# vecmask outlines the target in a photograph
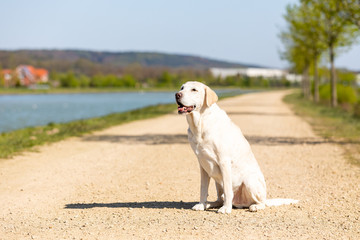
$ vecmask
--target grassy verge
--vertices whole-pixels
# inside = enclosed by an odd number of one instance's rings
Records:
[[[148,119],[170,113],[175,111],[177,107],[176,104],[165,104],[163,105],[151,106],[127,112],[111,114],[101,117],[75,121],[67,123],[52,123],[45,126],[30,127],[0,134],[0,158],[8,158],[26,150],[30,150],[32,147],[62,140],[68,137],[77,136],[81,136],[84,134],[94,131],[104,129],[108,127],[125,123],[136,120]],[[219,96],[219,99],[222,99],[240,94],[236,92],[229,92]]]
[[[284,99],[285,102],[290,104],[297,115],[299,115],[309,122],[317,134],[323,137],[341,145],[346,149],[345,153],[350,162],[359,166],[360,166],[360,119],[355,118],[350,114],[339,108],[332,108],[322,105],[318,105],[308,100],[303,99],[299,93],[294,93],[286,96]]]
[[[167,104],[165,105],[160,105],[147,107],[140,109],[122,113],[111,114],[106,116],[70,122],[68,123],[52,123],[45,126],[31,127],[0,134],[0,158],[8,158],[16,154],[25,150],[28,150],[35,146],[58,141],[73,136],[80,136],[86,133],[89,133],[96,130],[100,130],[112,126],[132,121],[151,118],[169,113],[175,111],[177,105],[173,104]]]

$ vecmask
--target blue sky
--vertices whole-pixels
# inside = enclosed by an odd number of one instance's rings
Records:
[[[288,63],[280,59],[279,54],[282,45],[278,37],[279,32],[286,26],[282,16],[288,3],[296,3],[298,0],[255,0],[251,1],[241,0],[225,0],[221,1],[203,0],[183,0],[179,1],[161,0],[63,0],[59,1],[39,0],[0,0],[0,28],[2,32],[0,39],[0,49],[78,49],[102,51],[150,51],[198,55],[211,58],[243,63],[250,63],[274,67],[286,67]],[[358,44],[349,51],[341,55],[336,62],[338,66],[360,70],[360,45]]]

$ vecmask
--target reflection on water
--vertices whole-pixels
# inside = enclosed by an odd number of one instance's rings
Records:
[[[51,122],[64,122],[101,116],[116,112],[123,112],[151,105],[170,103],[174,103],[174,92],[123,92],[119,93],[103,93],[81,94],[50,94],[28,95],[0,95],[0,132],[4,132],[30,126],[34,126],[45,125]],[[236,91],[236,93],[242,93],[242,90],[221,90],[216,92],[220,95]]]

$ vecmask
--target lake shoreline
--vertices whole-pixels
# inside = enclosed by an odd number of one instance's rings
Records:
[[[0,122],[0,133],[32,126],[41,126],[52,122],[57,123],[64,123],[76,120],[86,119],[104,116],[113,113],[117,113],[129,111],[152,105],[174,103],[174,91],[140,92],[117,92],[69,93],[47,94],[31,94],[9,95],[0,95],[0,115],[2,119]],[[238,89],[226,89],[216,90],[219,96],[228,95],[236,95],[249,92],[249,91]]]
[[[78,120],[65,123],[51,123],[41,126],[28,127],[7,132],[0,133],[0,159],[9,158],[22,152],[25,151],[33,150],[33,147],[55,142],[71,137],[77,137],[113,126],[122,124],[137,120],[140,120],[152,118],[171,113],[176,111],[176,104],[158,104],[160,105],[150,106],[121,113],[115,113],[100,117]]]
[[[19,129],[0,133],[0,159],[10,158],[25,151],[33,151],[35,147],[63,140],[70,137],[77,137],[110,127],[127,123],[132,121],[141,120],[158,117],[166,114],[175,113],[177,106],[174,102],[167,104],[159,104],[140,108],[129,111],[118,113],[114,113],[103,116],[91,118],[72,121],[64,123],[50,123],[46,125],[29,127]],[[245,94],[250,92],[241,92],[243,93],[219,95],[219,99],[227,98]]]
[[[85,93],[83,94],[100,93],[114,93],[135,92],[168,92],[172,91],[175,92],[179,90],[179,88],[60,88],[38,89],[16,88],[0,88],[0,96],[5,95],[24,95],[53,94],[80,94]],[[213,89],[218,90],[233,90],[254,91],[269,90],[271,89],[257,88],[251,88],[235,87],[213,87]]]
[[[24,95],[53,94],[80,94],[103,93],[112,93],[135,92],[163,92],[176,91],[176,89],[165,89],[155,88],[143,89],[121,88],[61,88],[39,89],[31,89],[21,88],[17,89],[13,88],[9,89],[0,88],[0,96],[3,95]]]

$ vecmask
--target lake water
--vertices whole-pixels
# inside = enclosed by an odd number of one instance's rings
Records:
[[[45,125],[51,122],[57,123],[103,116],[111,113],[128,111],[152,105],[171,103],[175,101],[174,92],[120,92],[116,93],[56,94],[15,95],[0,95],[0,133],[31,126],[36,126]],[[228,90],[217,90],[218,95],[227,94],[236,92],[238,94],[246,92],[241,90]]]

